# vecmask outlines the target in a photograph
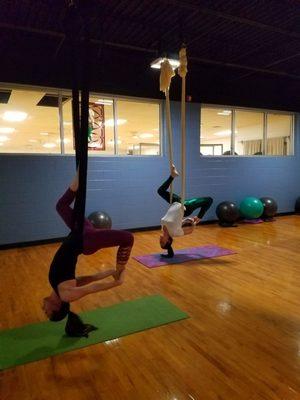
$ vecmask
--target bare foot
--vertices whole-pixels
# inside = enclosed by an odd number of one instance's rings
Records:
[[[179,174],[174,164],[172,164],[171,171],[171,176],[174,178],[178,176],[179,176]]]

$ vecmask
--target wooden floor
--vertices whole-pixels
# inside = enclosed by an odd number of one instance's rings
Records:
[[[0,400],[42,400],[46,399],[69,400],[94,400],[98,399],[139,400],[295,400],[300,398],[300,216],[279,217],[276,222],[253,225],[241,225],[237,228],[221,228],[216,225],[198,226],[195,234],[176,241],[176,248],[214,243],[237,251],[236,255],[149,270],[132,259],[129,264],[127,278],[124,285],[113,290],[90,296],[74,306],[75,311],[85,310],[108,305],[150,294],[160,293],[190,315],[189,319],[22,366],[1,373]],[[58,244],[0,251],[1,317],[1,329],[21,326],[28,323],[46,320],[39,304],[48,291],[47,274],[49,264]],[[80,258],[79,273],[89,273],[107,265],[113,265],[115,249],[109,249],[94,255]],[[135,233],[134,256],[158,251],[158,231]]]

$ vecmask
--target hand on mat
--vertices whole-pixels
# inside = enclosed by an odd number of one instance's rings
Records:
[[[93,331],[98,330],[98,328],[90,324],[84,324],[84,333],[87,338],[88,336],[88,334]]]
[[[174,256],[167,254],[161,254],[161,257],[164,258],[173,258]]]
[[[88,338],[89,333],[97,329],[98,328],[92,325],[83,323],[83,322],[78,315],[77,315],[72,312],[70,312],[68,316],[68,319],[65,328],[65,332],[67,336],[72,337],[84,337]]]
[[[66,329],[65,331],[68,337],[84,337],[88,338],[90,332],[97,330],[98,328],[92,325],[88,324],[83,324],[81,328],[77,330],[71,331]]]
[[[201,219],[199,217],[195,216],[194,219],[194,225],[196,225],[200,223]]]

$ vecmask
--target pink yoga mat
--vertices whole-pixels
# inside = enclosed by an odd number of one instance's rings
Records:
[[[218,257],[235,254],[236,252],[231,250],[213,245],[208,245],[200,247],[193,247],[175,251],[175,256],[170,259],[161,257],[161,253],[157,253],[141,256],[132,257],[148,268],[153,268],[162,266],[170,264],[176,264],[201,259]]]

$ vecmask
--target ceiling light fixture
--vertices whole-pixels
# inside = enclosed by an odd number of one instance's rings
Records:
[[[49,148],[52,148],[56,147],[56,144],[51,142],[47,142],[43,144],[43,147],[51,149]]]
[[[63,140],[64,144],[67,144],[71,142],[71,140],[67,138],[64,138]],[[61,139],[57,139],[59,140],[56,140],[56,143],[61,143]]]
[[[47,132],[40,132],[40,135],[44,136],[48,136],[50,134]]]
[[[113,104],[113,100],[105,99],[99,99],[94,103],[96,104],[107,105],[111,105]]]
[[[221,131],[214,133],[214,135],[219,136],[225,136],[223,137],[227,136],[230,136],[231,134],[231,130],[224,130],[222,131]]]
[[[109,143],[113,145],[114,144],[114,140],[112,138],[111,140],[110,138]],[[117,140],[117,143],[120,144],[123,142],[121,140]]]
[[[150,66],[154,69],[160,69],[162,63],[166,58],[161,57],[151,62]],[[180,64],[179,60],[169,58],[168,60],[172,68],[174,69],[178,68]]]
[[[15,130],[15,128],[9,127],[0,127],[0,133],[3,134],[9,134],[14,132]]]
[[[150,133],[142,133],[138,136],[141,138],[150,138],[154,137],[154,135]]]
[[[105,121],[104,125],[107,127],[113,127],[114,125],[114,121],[113,119],[109,119]],[[117,119],[117,125],[122,125],[128,122],[127,121],[126,119],[125,119]]]
[[[214,135],[219,136],[231,136],[231,130],[227,129],[229,130],[225,130],[214,133]],[[236,129],[235,134],[239,133],[238,132]]]
[[[6,137],[8,136],[2,135],[0,137],[0,142],[4,142],[10,140],[10,138]]]
[[[222,110],[222,111],[217,113],[218,115],[227,116],[231,115],[231,110]]]
[[[38,140],[34,139],[29,139],[29,142],[32,143],[38,143]]]
[[[2,118],[7,121],[14,122],[21,122],[25,120],[28,116],[29,115],[25,112],[17,111],[7,111],[3,114]]]

